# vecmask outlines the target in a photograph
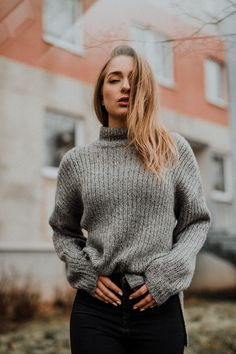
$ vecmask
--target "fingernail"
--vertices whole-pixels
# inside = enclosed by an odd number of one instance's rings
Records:
[[[120,305],[121,305],[121,301],[119,300],[117,301],[116,302]]]
[[[141,310],[140,308],[140,311],[144,311],[145,309],[146,308],[142,308]]]
[[[123,292],[121,292],[117,293],[122,296],[123,294]]]
[[[115,302],[113,302],[113,305],[117,306],[119,305]]]
[[[129,299],[133,299],[133,296],[130,296]]]
[[[137,309],[139,307],[134,306],[133,309]]]

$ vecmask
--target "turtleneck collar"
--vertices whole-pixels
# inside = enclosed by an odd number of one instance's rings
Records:
[[[110,142],[115,141],[123,141],[128,139],[128,134],[127,136],[128,130],[128,128],[126,127],[111,127],[101,126],[100,129],[99,136],[99,140],[102,141]]]
[[[117,147],[123,148],[127,146],[128,146],[129,142],[128,137],[128,128],[126,127],[115,127],[115,128],[104,126],[100,126],[99,137],[92,143],[95,148],[99,147],[106,148],[119,148]],[[132,151],[136,149],[133,145],[129,145],[129,150]]]

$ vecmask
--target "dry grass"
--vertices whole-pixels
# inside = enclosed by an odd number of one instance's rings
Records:
[[[36,322],[42,320],[46,320],[53,318],[67,318],[71,310],[76,291],[72,288],[68,288],[64,290],[59,288],[55,288],[53,299],[49,302],[43,302],[40,290],[35,284],[30,276],[22,278],[16,271],[11,271],[11,273],[0,275],[0,312],[1,316],[0,327],[0,333],[12,331],[21,327],[23,322]],[[215,291],[207,291],[195,292],[187,290],[184,295],[185,303],[189,309],[195,306],[200,306],[202,302],[206,301],[216,303],[218,302],[223,304],[226,301],[233,303],[235,303],[236,297],[236,289],[234,288]]]
[[[189,289],[185,291],[184,295],[186,302],[190,301],[193,299],[219,301],[229,301],[236,302],[236,287],[232,287],[230,288],[215,290],[208,290],[196,291],[192,291]]]
[[[60,312],[69,312],[71,309],[75,295],[75,289],[72,288],[68,290],[64,290],[64,291],[61,289],[56,287],[55,289],[52,305],[54,309]]]
[[[59,288],[55,288],[53,299],[49,302],[43,301],[39,287],[36,285],[30,276],[24,277],[19,275],[15,269],[7,273],[0,275],[0,312],[1,316],[0,327],[0,333],[8,332],[17,328],[24,322],[35,320],[45,319],[53,317],[64,316],[68,314],[71,309],[75,293],[75,289],[67,289],[63,291]]]
[[[10,324],[22,322],[27,321],[33,319],[37,315],[39,308],[41,297],[39,289],[34,285],[32,280],[29,276],[22,279],[16,271],[12,270],[9,274],[2,274],[0,278],[0,310],[1,316],[0,331],[6,330]]]

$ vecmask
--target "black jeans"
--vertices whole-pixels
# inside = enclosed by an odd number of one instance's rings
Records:
[[[84,290],[78,288],[74,301],[71,313],[70,322],[70,330],[71,354],[167,354],[180,354],[184,353],[184,346],[186,335],[178,294],[171,297],[164,303],[160,306],[156,306],[142,311],[133,309],[133,305],[146,296],[145,294],[130,300],[129,295],[135,291],[130,287],[122,273],[118,274],[113,273],[109,278],[121,288],[123,292],[123,296],[116,294],[121,300],[122,304],[116,307],[92,296]]]

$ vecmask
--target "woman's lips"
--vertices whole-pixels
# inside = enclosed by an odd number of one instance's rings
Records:
[[[129,106],[128,105],[128,101],[119,101],[118,104],[123,107]]]

